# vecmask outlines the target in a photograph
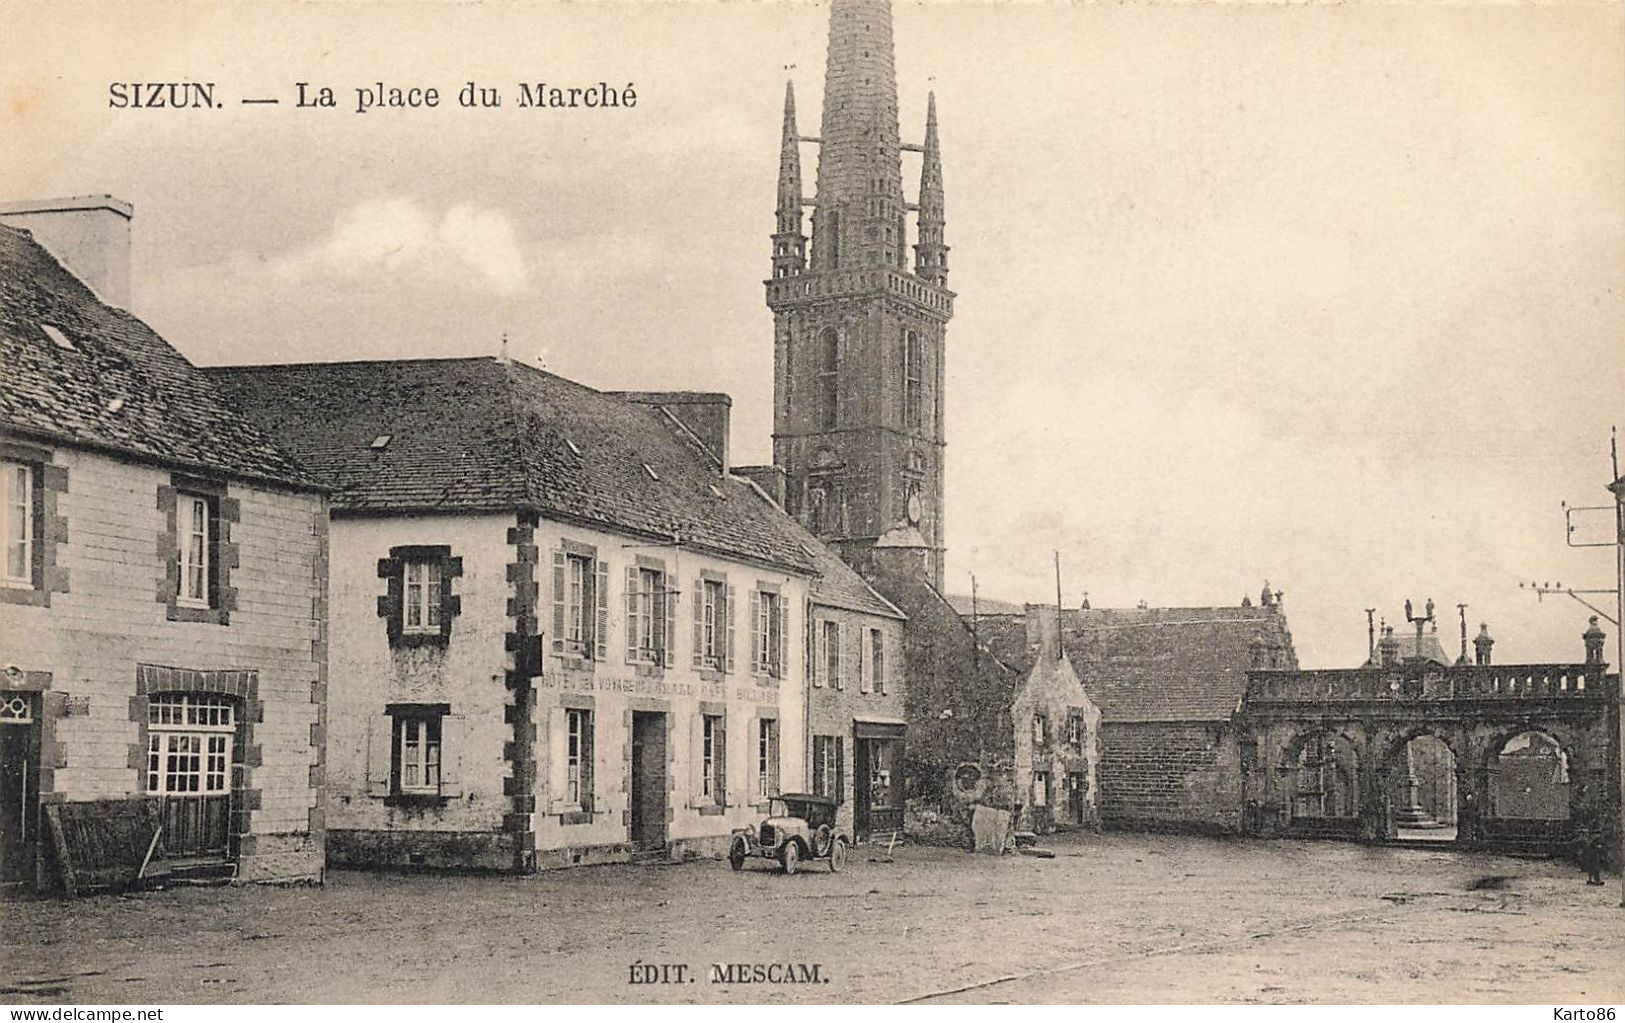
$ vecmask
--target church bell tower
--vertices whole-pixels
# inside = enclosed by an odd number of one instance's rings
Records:
[[[867,569],[873,544],[884,535],[919,536],[928,550],[931,582],[941,586],[943,543],[943,392],[946,325],[952,314],[954,294],[946,288],[949,249],[944,240],[944,197],[934,96],[929,97],[922,144],[900,141],[890,0],[832,0],[820,136],[798,134],[793,86],[786,89],[772,265],[765,293],[775,321],[774,462],[786,474],[786,508],[860,570]],[[803,143],[818,145],[817,186],[813,199],[804,198],[799,157]],[[904,200],[903,153],[919,154],[920,174],[917,203]],[[909,240],[909,214],[915,214],[911,267]],[[805,206],[811,208],[811,238],[806,233]]]

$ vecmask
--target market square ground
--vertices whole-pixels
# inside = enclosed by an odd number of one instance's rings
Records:
[[[1497,1002],[1595,1005],[1625,1001],[1625,920],[1616,883],[1593,888],[1567,863],[1325,842],[1251,841],[1111,834],[1054,838],[1055,859],[973,856],[948,849],[903,847],[890,864],[856,856],[846,872],[831,876],[820,863],[791,878],[754,865],[738,876],[716,860],[673,866],[606,866],[520,877],[331,873],[326,887],[198,888],[91,899],[0,903],[0,953],[9,966],[0,1001],[62,1003],[907,1001],[1050,1002]],[[709,982],[710,963],[814,963],[827,983],[722,985]],[[629,985],[631,964],[687,963],[695,983]]]

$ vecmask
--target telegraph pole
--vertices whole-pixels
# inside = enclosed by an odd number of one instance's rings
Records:
[[[1616,678],[1615,709],[1618,732],[1616,750],[1619,774],[1619,818],[1617,822],[1618,858],[1617,863],[1621,876],[1621,908],[1625,910],[1625,478],[1620,475],[1617,429],[1611,437],[1611,458],[1613,479],[1609,486],[1615,497],[1616,598],[1617,602],[1616,632]]]

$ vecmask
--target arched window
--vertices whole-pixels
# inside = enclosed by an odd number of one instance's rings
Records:
[[[818,418],[821,429],[835,429],[838,419],[839,366],[840,357],[838,332],[831,326],[819,335],[818,408]]]
[[[921,355],[918,333],[912,330],[906,330],[904,338],[904,403],[905,425],[910,428],[920,428],[922,420]]]

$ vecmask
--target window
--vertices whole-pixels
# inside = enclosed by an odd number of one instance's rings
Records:
[[[661,665],[669,664],[671,623],[676,595],[668,590],[666,573],[660,568],[640,566],[627,568],[628,662]]]
[[[1049,732],[1047,715],[1035,714],[1033,718],[1032,729],[1032,739],[1034,746],[1042,746],[1047,744]]]
[[[726,790],[725,780],[726,746],[724,718],[720,715],[706,714],[703,718],[701,786],[702,800],[724,806]]]
[[[860,677],[860,690],[865,693],[885,694],[886,655],[884,634],[880,629],[869,628],[863,630],[861,642],[862,663]]]
[[[907,330],[904,337],[904,426],[917,429],[922,423],[921,355],[920,341],[916,331]]]
[[[818,354],[818,427],[827,430],[837,428],[838,417],[839,365],[840,361],[839,336],[834,327],[824,329],[819,337]]]
[[[408,794],[439,794],[441,779],[441,742],[440,717],[436,715],[421,717],[397,717],[398,792]]]
[[[212,535],[212,500],[207,496],[182,492],[177,494],[177,521],[180,558],[180,571],[178,603],[185,606],[201,608],[211,607],[210,571]]]
[[[1068,732],[1067,745],[1075,751],[1083,750],[1085,728],[1082,713],[1074,712],[1068,716]]]
[[[874,667],[873,686],[874,692],[881,695],[886,693],[888,674],[885,635],[880,629],[872,629],[870,635],[873,663]]]
[[[814,735],[813,740],[813,794],[828,796],[844,803],[844,753],[842,736]]]
[[[31,587],[35,584],[33,551],[36,540],[36,518],[34,510],[35,472],[32,466],[22,462],[6,461],[2,463],[4,474],[4,532],[6,545],[3,580],[6,585]]]
[[[554,601],[552,650],[555,654],[604,661],[607,657],[608,608],[608,569],[592,547],[566,540],[561,548],[554,551],[553,581]]]
[[[1050,801],[1050,780],[1048,771],[1033,771],[1032,779],[1031,805],[1036,808],[1048,807]]]
[[[759,798],[765,799],[778,794],[779,778],[779,754],[777,721],[772,719],[761,719],[759,723],[758,746],[758,769],[757,773]]]
[[[786,630],[784,601],[780,593],[758,589],[752,593],[752,654],[755,674],[781,678],[786,653],[785,646]]]
[[[838,689],[844,687],[841,675],[841,631],[839,622],[826,620],[819,623],[819,635],[818,668],[822,683]]]
[[[723,579],[702,577],[694,584],[699,597],[696,603],[694,627],[694,667],[720,671],[729,671],[732,651],[732,590]]]
[[[229,697],[184,693],[158,693],[150,696],[148,703],[148,750],[146,792],[156,795],[219,795],[230,792],[232,744],[236,725],[234,703]]]
[[[408,560],[404,566],[404,589],[405,601],[403,631],[409,633],[437,633],[441,631],[442,566],[439,559]]]
[[[592,770],[593,764],[593,716],[591,710],[579,709],[567,709],[567,739],[565,753],[565,797],[567,803],[591,812],[593,800]]]

